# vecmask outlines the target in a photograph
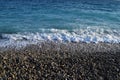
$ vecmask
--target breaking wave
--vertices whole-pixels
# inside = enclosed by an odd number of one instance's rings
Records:
[[[24,33],[10,34],[1,34],[0,39],[1,37],[0,42],[0,46],[4,47],[7,46],[24,46],[28,44],[36,44],[40,42],[48,41],[59,42],[73,42],[77,43],[82,42],[91,43],[89,42],[97,43],[101,42],[112,43],[120,43],[120,30],[112,29],[95,28],[87,28],[85,29],[79,29],[71,31],[63,30],[53,29],[49,29],[49,33],[37,33],[39,32],[33,33],[26,33],[28,32]],[[44,31],[46,31],[45,29]]]
[[[0,46],[4,47],[7,46],[21,46],[29,44],[38,44],[36,43],[47,41],[60,42],[64,43],[69,42],[73,42],[77,43],[81,42],[92,43],[90,42],[97,43],[101,42],[110,43],[120,43],[120,30],[118,29],[119,30],[114,29],[110,29],[96,28],[88,28],[84,29],[78,29],[71,31],[64,30],[54,29],[48,29],[48,31],[47,29],[48,33],[43,32],[43,33],[38,32],[34,33],[30,33],[24,32],[26,33],[9,34],[1,34],[0,44],[1,44]],[[42,30],[45,31],[46,31],[46,30]]]

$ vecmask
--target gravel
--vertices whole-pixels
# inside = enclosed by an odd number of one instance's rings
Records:
[[[24,48],[17,49],[13,48],[11,48],[4,50],[0,49],[0,80],[120,80],[120,44],[100,43],[97,44],[93,43],[58,43],[46,42],[36,45],[29,45]]]

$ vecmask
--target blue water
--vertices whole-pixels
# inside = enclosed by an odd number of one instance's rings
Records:
[[[0,35],[1,33],[0,40],[0,44],[2,45],[10,43],[19,43],[26,42],[24,43],[31,42],[29,43],[48,40],[52,41],[71,42],[82,42],[80,41],[87,42],[105,42],[116,43],[120,43],[120,1],[118,0],[0,0]]]

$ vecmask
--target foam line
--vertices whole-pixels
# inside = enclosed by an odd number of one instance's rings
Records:
[[[1,40],[0,43],[1,45],[0,46],[15,45],[22,45],[31,44],[35,44],[41,41],[45,41],[60,42],[78,42],[76,43],[83,42],[89,43],[92,42],[97,43],[101,42],[114,43],[120,43],[120,32],[119,30],[103,29],[94,29],[88,28],[86,29],[74,30],[71,32],[64,30],[51,29],[51,32],[49,33],[37,33],[39,32],[33,33],[25,33],[9,34],[2,34],[2,39],[0,39]]]

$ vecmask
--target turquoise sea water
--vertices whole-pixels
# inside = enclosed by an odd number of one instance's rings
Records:
[[[18,44],[35,43],[41,41],[51,41],[70,42],[96,42],[94,43],[101,42],[120,43],[120,1],[118,0],[0,0],[0,44],[2,45],[13,44]]]

